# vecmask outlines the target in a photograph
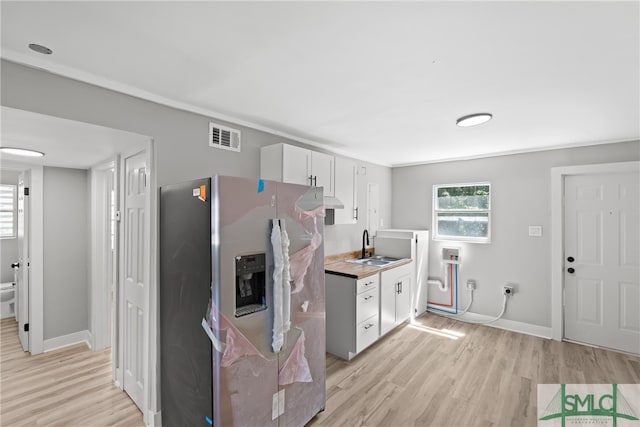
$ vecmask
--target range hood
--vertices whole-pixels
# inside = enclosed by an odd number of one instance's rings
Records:
[[[335,225],[335,209],[344,209],[344,205],[338,198],[331,196],[324,196],[324,202],[325,212],[324,225]]]
[[[344,208],[344,204],[337,198],[332,196],[324,196],[324,203],[325,209],[342,209]]]

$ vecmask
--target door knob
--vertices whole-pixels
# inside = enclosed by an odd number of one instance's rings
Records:
[[[575,269],[573,268],[569,268],[567,269],[568,273],[573,274],[575,271]]]
[[[11,268],[19,268],[20,264],[18,262],[16,263],[11,263]]]
[[[567,261],[571,263],[575,261],[574,257],[570,256],[567,258]]]

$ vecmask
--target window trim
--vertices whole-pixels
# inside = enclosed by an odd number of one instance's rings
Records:
[[[2,183],[0,186],[5,187],[11,187],[12,191],[13,199],[12,206],[12,210],[5,209],[1,209],[2,207],[0,204],[0,212],[12,212],[13,216],[12,221],[12,234],[5,236],[0,235],[0,240],[17,239],[17,213],[18,215],[17,208],[17,185],[13,184],[6,184]]]
[[[487,181],[480,181],[478,182],[455,183],[447,184],[434,184],[432,192],[432,238],[436,241],[456,241],[463,242],[487,244],[491,243],[492,219],[492,194],[491,183]],[[438,189],[450,187],[469,187],[472,186],[489,186],[488,203],[489,209],[449,209],[445,210],[441,209],[437,209],[438,204],[437,199]],[[472,213],[487,213],[487,237],[459,236],[440,235],[438,232],[438,222],[439,214],[446,214],[457,213],[465,214]]]

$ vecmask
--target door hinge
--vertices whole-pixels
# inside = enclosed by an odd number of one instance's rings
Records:
[[[29,323],[25,323],[24,326],[24,332],[29,332]]]
[[[29,196],[29,187],[24,187],[23,192],[24,196]]]

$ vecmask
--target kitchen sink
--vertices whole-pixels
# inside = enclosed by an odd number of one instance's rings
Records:
[[[351,259],[347,260],[347,262],[364,265],[367,265],[380,267],[395,263],[400,261],[404,259],[385,256],[375,256],[367,258],[359,258]]]

